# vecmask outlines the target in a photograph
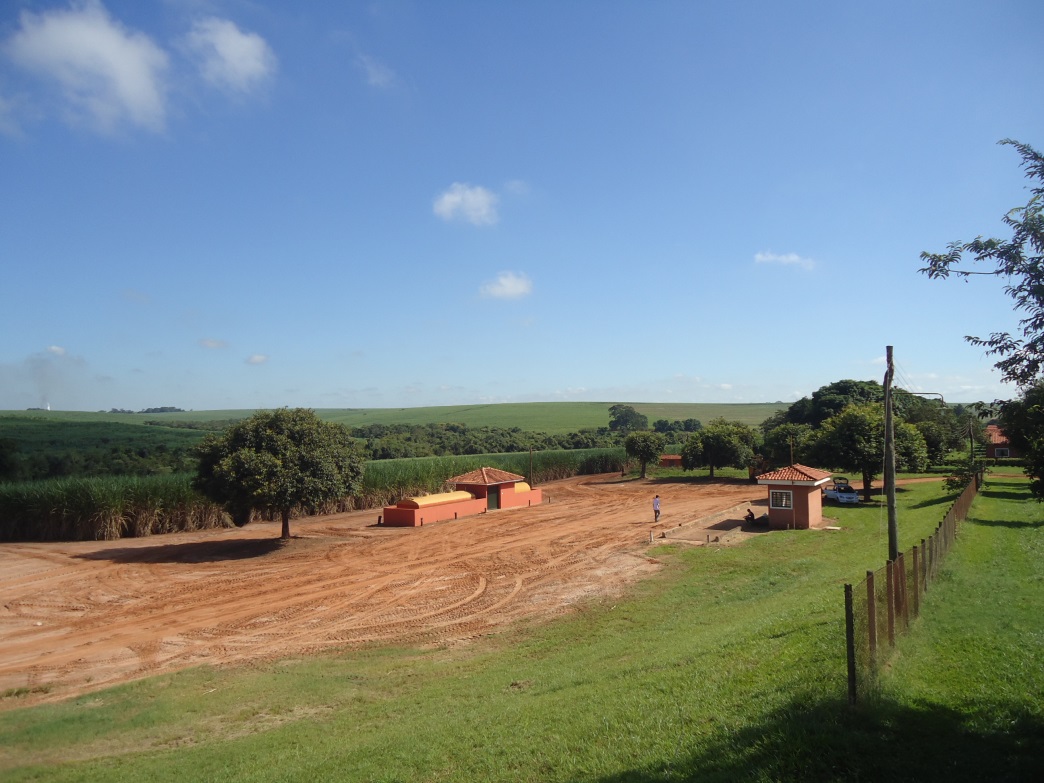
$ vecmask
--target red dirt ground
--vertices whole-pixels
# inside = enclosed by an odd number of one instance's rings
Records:
[[[217,664],[296,655],[375,642],[449,644],[462,642],[522,617],[548,617],[565,612],[582,598],[612,593],[659,568],[646,554],[651,534],[703,544],[708,536],[734,541],[752,534],[738,524],[749,502],[761,514],[766,489],[747,483],[621,479],[615,475],[571,479],[542,485],[547,501],[538,507],[505,510],[416,528],[378,528],[376,510],[315,517],[292,522],[293,541],[280,544],[278,523],[257,523],[241,528],[105,542],[0,545],[0,692],[27,687],[28,695],[0,702],[4,708],[55,700],[125,681],[198,664]],[[664,508],[659,525],[652,525],[652,497],[659,493]]]

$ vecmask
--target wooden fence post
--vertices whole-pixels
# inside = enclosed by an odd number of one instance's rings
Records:
[[[920,589],[919,584],[920,569],[919,556],[919,549],[917,545],[913,545],[912,552],[913,559],[911,576],[913,581],[913,614],[915,618],[919,616],[919,593]]]
[[[869,656],[870,666],[872,670],[876,670],[877,630],[876,603],[876,596],[874,578],[874,572],[868,570],[866,579],[867,589],[867,612]]]
[[[847,668],[848,678],[848,704],[855,705],[857,696],[856,681],[855,642],[853,596],[852,584],[844,584],[845,601],[846,635]]]
[[[904,630],[908,630],[909,626],[909,610],[908,591],[906,578],[905,557],[904,553],[899,553],[897,560],[897,572],[899,603],[899,607],[901,614]]]
[[[924,593],[927,593],[928,589],[928,551],[926,547],[926,540],[922,538],[921,541],[922,565],[922,584]]]
[[[887,601],[887,615],[888,637],[889,645],[894,647],[895,643],[895,606],[894,565],[893,561],[889,560],[886,565]]]

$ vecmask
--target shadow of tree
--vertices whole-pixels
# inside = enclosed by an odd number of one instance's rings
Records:
[[[287,543],[282,539],[274,538],[263,539],[235,539],[167,544],[152,546],[125,547],[106,549],[75,555],[78,559],[93,560],[106,560],[121,564],[136,563],[192,563],[215,562],[246,559],[264,556],[283,548]]]
[[[972,524],[990,528],[1006,528],[1013,529],[1036,528],[1044,526],[1044,519],[1032,521],[1001,520],[991,519],[984,519],[980,517],[969,516],[962,524]]]
[[[932,704],[905,705],[877,699],[872,705],[849,708],[843,701],[795,702],[769,715],[764,722],[712,740],[698,753],[656,768],[631,770],[599,779],[604,783],[651,783],[655,781],[699,781],[703,783],[731,783],[735,781],[941,781],[948,783],[1044,780],[1044,722],[1021,707],[994,705],[990,727],[982,727],[967,715]]]
[[[983,497],[991,498],[1001,500],[1009,500],[1024,501],[1029,499],[1025,491],[1008,491],[984,488],[978,493]]]

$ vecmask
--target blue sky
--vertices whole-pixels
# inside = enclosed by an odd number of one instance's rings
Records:
[[[384,407],[559,400],[698,402],[791,401],[837,379],[883,379],[885,345],[894,345],[900,385],[962,402],[1011,396],[986,356],[962,337],[1012,329],[1017,320],[997,278],[933,282],[918,273],[920,252],[1003,230],[1000,217],[1028,199],[1018,155],[996,141],[1009,137],[1043,148],[1044,5],[1035,0],[966,2],[277,2],[273,0],[6,1],[0,8],[0,247],[4,296],[0,316],[0,410],[39,406],[75,410],[122,408]]]

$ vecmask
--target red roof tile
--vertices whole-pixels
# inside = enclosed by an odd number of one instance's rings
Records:
[[[986,426],[985,433],[990,444],[997,445],[1007,445],[1009,441],[1003,430],[997,425],[992,424]]]
[[[485,467],[447,480],[451,484],[481,485],[485,486],[506,483],[511,483],[525,480],[524,476],[493,468]]]
[[[810,482],[817,482],[830,478],[832,474],[828,471],[824,471],[797,464],[757,476],[758,481],[788,481],[797,483]]]

